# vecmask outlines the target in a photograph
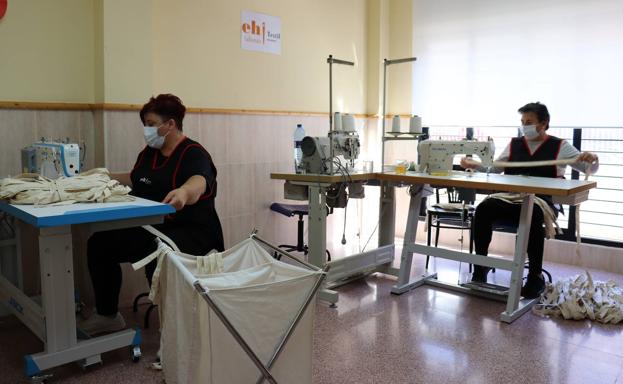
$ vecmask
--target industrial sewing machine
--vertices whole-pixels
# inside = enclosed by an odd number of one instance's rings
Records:
[[[348,161],[351,170],[354,168],[354,162],[360,154],[360,143],[358,134],[355,129],[355,123],[354,116],[337,112],[333,115],[332,78],[332,72],[333,64],[337,64],[350,66],[354,66],[354,62],[337,59],[330,54],[326,62],[329,64],[329,128],[328,137],[315,137],[307,136],[301,141],[302,159],[300,167],[296,172],[315,174],[333,175],[337,173],[344,173],[346,170],[341,167],[340,157]]]
[[[296,173],[327,175],[343,174],[342,182],[334,183],[326,188],[326,204],[332,208],[345,208],[349,198],[363,198],[365,195],[362,181],[351,181],[346,176],[354,167],[354,163],[360,152],[360,145],[359,136],[355,129],[355,120],[353,115],[337,112],[333,115],[332,90],[332,64],[338,64],[354,66],[353,62],[336,59],[331,54],[327,60],[329,66],[329,131],[327,137],[317,137],[305,136],[301,142],[302,159]],[[284,190],[285,197],[299,198],[303,196],[307,197],[308,186],[299,186],[286,183]]]
[[[307,136],[302,140],[301,147],[303,155],[301,163],[301,172],[315,174],[331,174],[340,173],[340,169],[336,165],[334,161],[339,155],[348,161],[351,169],[354,167],[354,162],[360,154],[360,143],[358,133],[351,131],[330,131],[328,137],[315,137]],[[333,150],[331,152],[331,145]]]
[[[36,173],[51,179],[55,179],[61,176],[70,177],[79,173],[81,165],[80,152],[80,148],[78,144],[72,143],[52,142],[40,141],[32,144],[32,145],[21,150],[22,166],[23,173]]]
[[[493,166],[493,159],[495,150],[493,141],[490,137],[488,141],[461,140],[459,141],[427,140],[421,141],[418,145],[418,152],[420,157],[419,164],[419,171],[431,174],[439,173],[448,174],[452,169],[454,155],[477,155],[482,163],[483,167],[488,168]]]

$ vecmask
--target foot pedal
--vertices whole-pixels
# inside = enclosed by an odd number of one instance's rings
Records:
[[[508,296],[509,291],[509,287],[489,283],[477,282],[469,282],[461,284],[463,287],[472,289],[497,295],[504,296]]]

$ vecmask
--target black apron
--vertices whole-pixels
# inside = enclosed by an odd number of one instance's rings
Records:
[[[511,140],[509,157],[508,161],[513,162],[542,161],[557,160],[563,140],[553,136],[548,136],[543,143],[531,154],[527,143],[525,137],[516,137]],[[504,173],[510,175],[521,175],[543,177],[557,178],[557,165],[537,167],[510,167],[505,169]],[[551,196],[547,195],[535,195],[548,203],[553,208],[555,212],[561,209],[555,207]]]
[[[215,199],[217,192],[217,184],[216,179],[217,171],[208,152],[198,143],[185,137],[173,151],[169,157],[164,157],[158,149],[147,147],[140,153],[131,174],[131,178],[133,186],[132,195],[154,201],[162,202],[169,192],[180,187],[194,174],[204,175],[207,185],[205,192],[195,204],[187,205],[181,210],[166,216],[163,224],[154,226],[165,234],[170,230],[180,233],[188,232],[188,241],[200,244],[199,248],[203,249],[202,253],[206,253],[213,249],[224,251],[223,233],[219,218],[215,208]],[[190,149],[202,151],[206,158],[204,169],[188,169],[187,154]],[[178,244],[181,249],[183,245]]]

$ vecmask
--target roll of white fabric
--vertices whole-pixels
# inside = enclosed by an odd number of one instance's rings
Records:
[[[421,117],[417,116],[418,115],[414,115],[410,118],[409,131],[411,133],[422,133],[422,126]]]
[[[349,114],[343,114],[342,117],[342,129],[345,131],[350,132],[354,132],[355,130],[355,123],[354,116]]]

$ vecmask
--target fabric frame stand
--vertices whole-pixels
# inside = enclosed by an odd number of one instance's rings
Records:
[[[161,341],[162,351],[162,366],[167,383],[203,382],[208,383],[257,382],[311,383],[311,353],[314,298],[326,275],[328,265],[322,270],[305,262],[252,234],[249,238],[222,253],[224,272],[209,275],[197,273],[197,257],[169,250],[160,258],[161,268],[156,299],[161,313],[162,325]],[[294,265],[275,260],[266,248],[290,258],[300,265]]]

